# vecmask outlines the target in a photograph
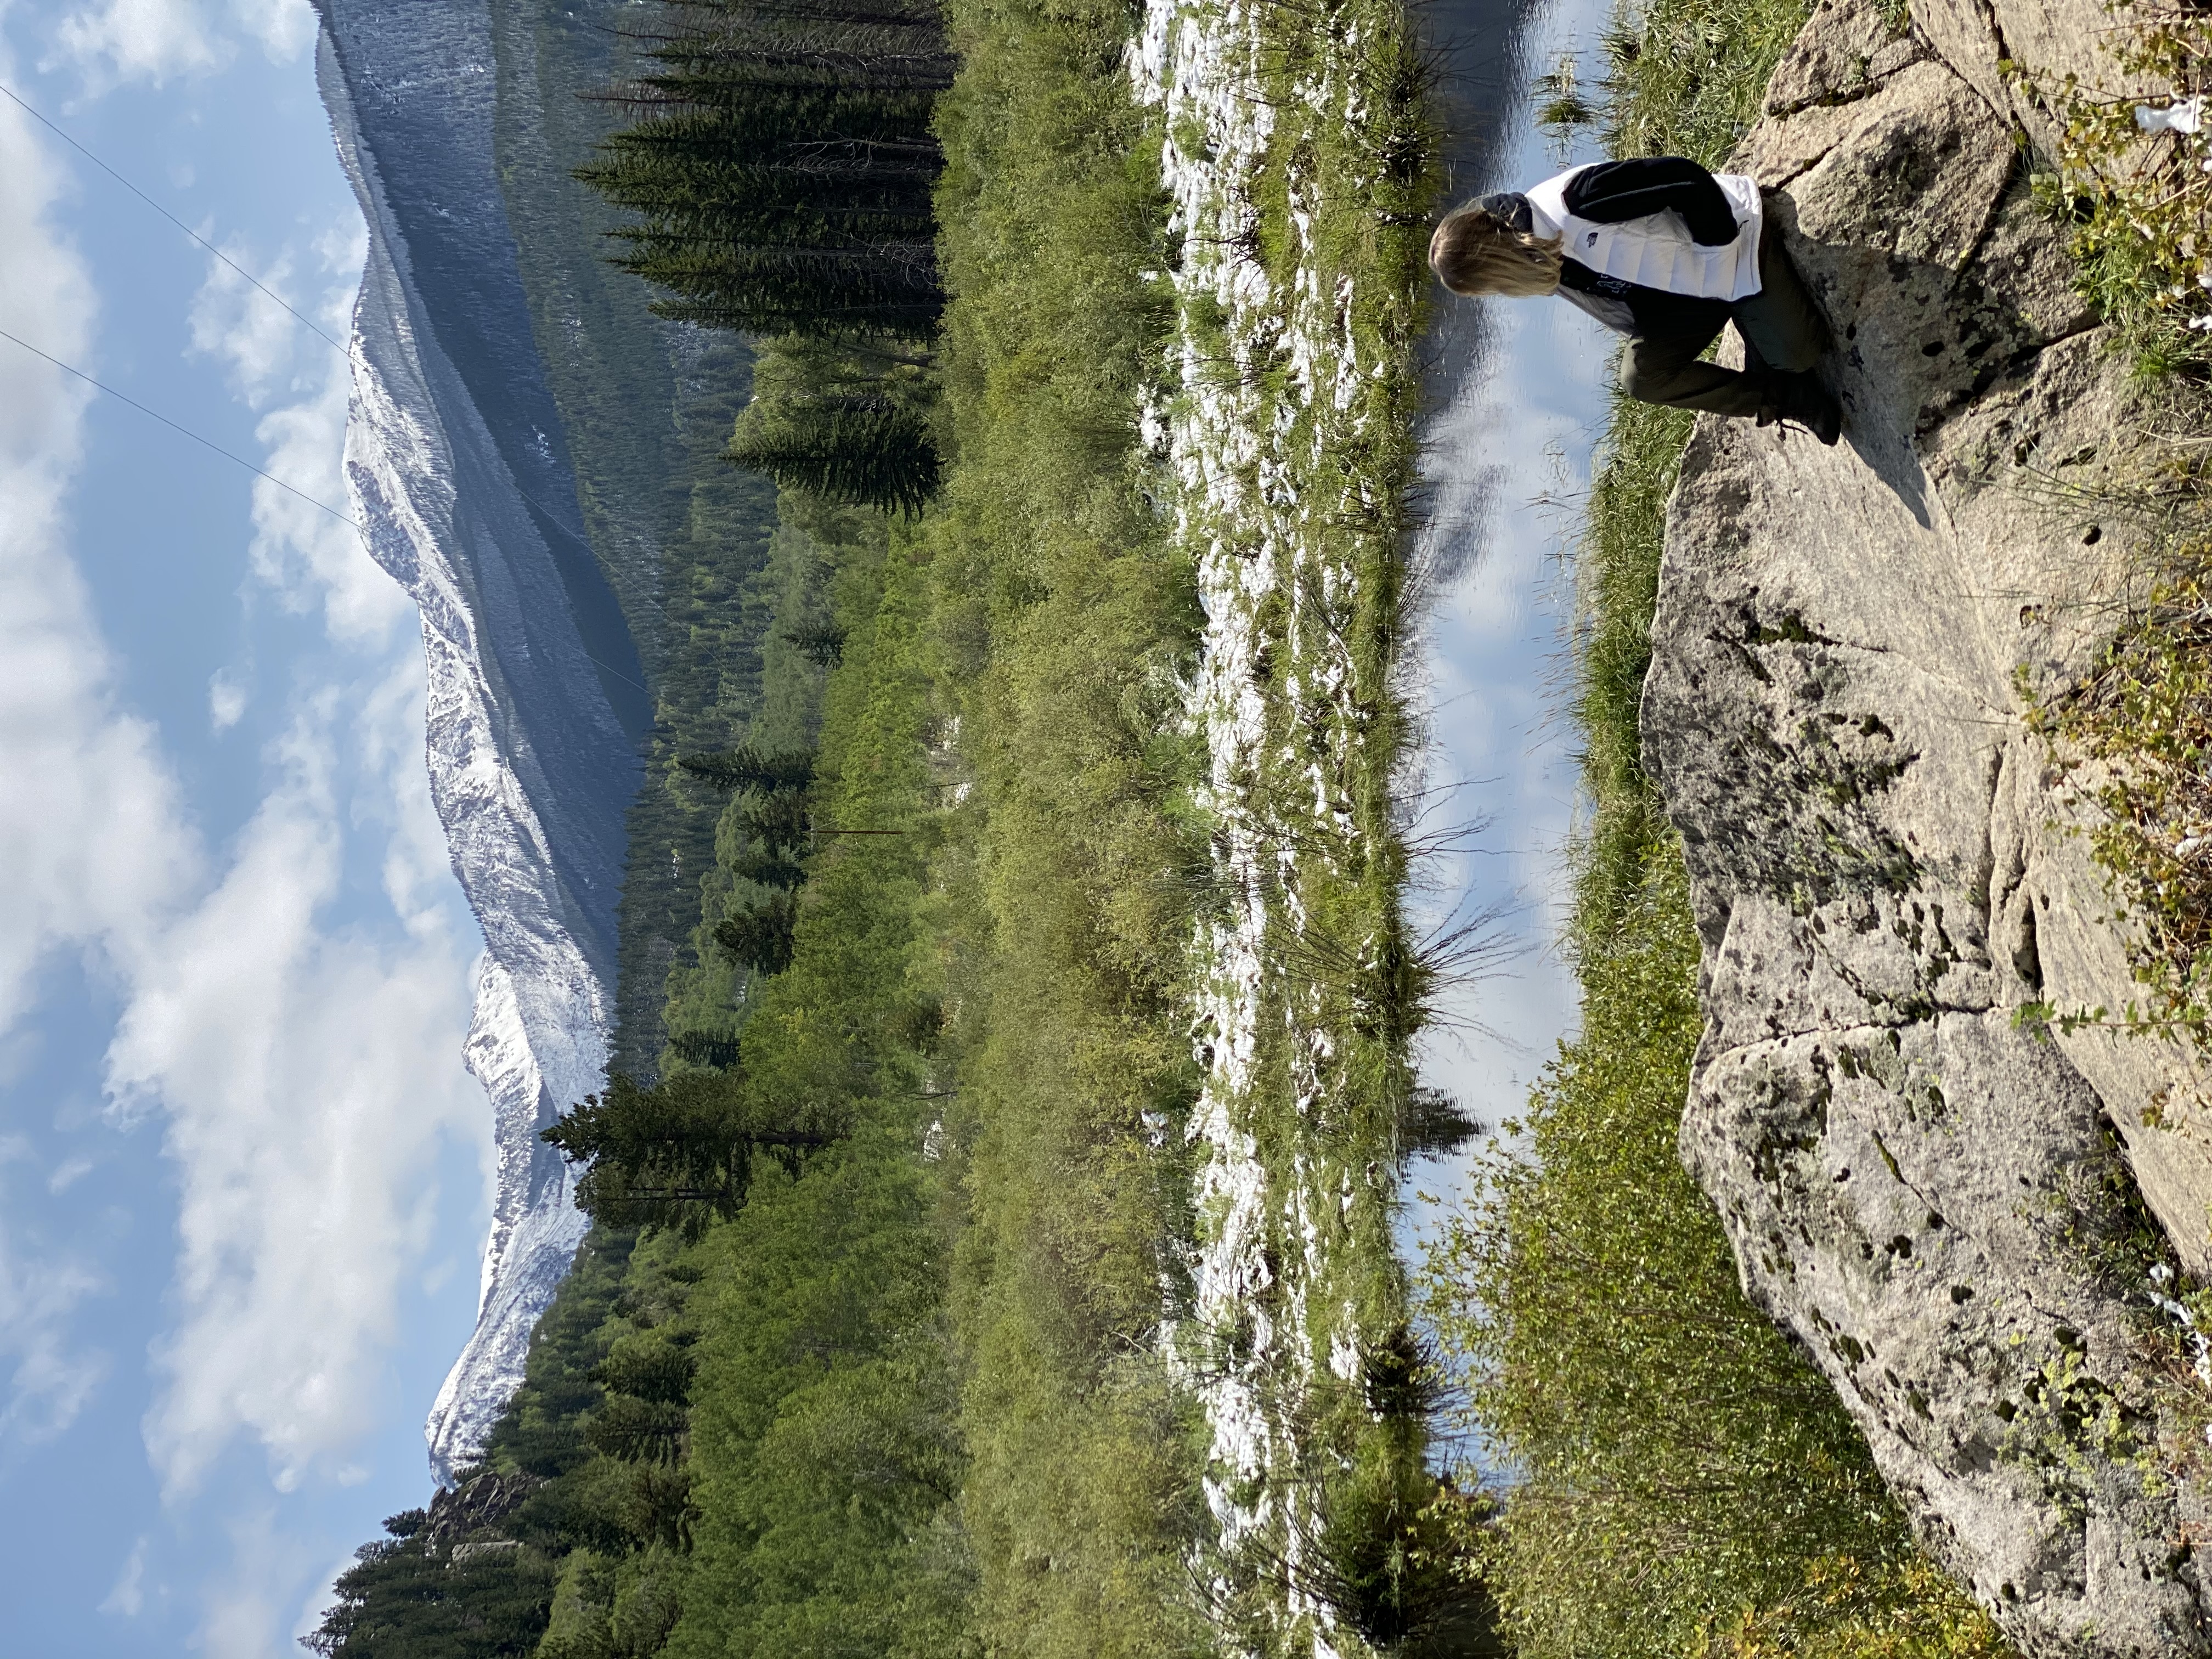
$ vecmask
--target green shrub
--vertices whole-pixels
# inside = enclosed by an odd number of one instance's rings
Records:
[[[2118,1008],[2033,1006],[2028,1017],[2067,1029],[2101,1024],[2203,1048],[2212,1041],[2212,795],[2205,764],[2212,753],[2212,509],[2201,452],[2146,443],[2148,483],[2131,497],[2081,503],[2109,521],[2132,517],[2145,533],[2145,589],[2130,603],[2122,625],[2086,675],[2039,696],[2028,687],[2030,728],[2046,739],[2051,763],[2069,779],[2095,768],[2086,787],[2095,811],[2085,830],[2093,860],[2106,875],[2115,923],[2123,927],[2137,992]]]
[[[935,635],[970,793],[938,868],[943,888],[929,912],[945,978],[938,1038],[960,1089],[945,1104],[946,1152],[965,1179],[952,1307],[964,1368],[960,1421],[971,1461],[959,1511],[975,1559],[977,1637],[1007,1656],[1187,1656],[1211,1644],[1189,1564],[1208,1523],[1196,1481],[1202,1455],[1192,1403],[1164,1374],[1155,1340],[1175,1240],[1187,1235],[1180,1136],[1146,1127],[1179,1121],[1196,1080],[1180,1017],[1196,848],[1178,799],[1193,775],[1194,744],[1176,732],[1176,691],[1200,624],[1190,568],[1166,546],[1163,519],[1143,492],[1133,428],[1142,388],[1170,320],[1153,272],[1167,264],[1153,133],[1133,108],[1121,58],[1130,14],[1109,0],[1051,5],[957,0],[948,15],[966,70],[939,111],[948,164],[939,201],[949,304],[942,344],[951,461],[927,537],[932,550]]]
[[[2114,82],[2144,80],[2169,91],[2146,100],[2113,94],[2074,79],[2040,88],[2061,123],[2056,171],[2035,179],[2042,204],[2069,226],[2081,288],[2147,379],[2178,376],[2201,389],[2212,376],[2212,139],[2202,131],[2143,135],[2135,112],[2140,103],[2155,108],[2212,91],[2212,25],[2194,5],[2147,0],[2115,9],[2116,23],[2103,37]]]
[[[1742,1297],[1729,1245],[1710,1205],[1680,1165],[1675,1142],[1692,1057],[1703,1027],[1694,994],[1698,951],[1677,848],[1665,839],[1650,847],[1637,887],[1607,893],[1607,929],[1577,939],[1583,1029],[1547,1071],[1522,1121],[1527,1155],[1492,1161],[1478,1200],[1449,1225],[1430,1262],[1431,1303],[1470,1379],[1468,1411],[1512,1472],[1502,1526],[1463,1534],[1492,1574],[1520,1651],[1528,1657],[1690,1653],[1706,1626],[1789,1601],[1816,1560],[1842,1554],[1884,1564],[1911,1559],[1911,1541],[1859,1437],[1826,1382]]]

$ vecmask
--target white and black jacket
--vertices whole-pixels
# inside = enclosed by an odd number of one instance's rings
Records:
[[[1572,169],[1528,191],[1486,197],[1480,204],[1518,230],[1563,237],[1560,294],[1611,329],[1643,337],[1717,327],[1735,302],[1759,292],[1758,252],[1763,217],[1758,186],[1751,179],[1715,174],[1684,157],[1661,157],[1596,163]]]

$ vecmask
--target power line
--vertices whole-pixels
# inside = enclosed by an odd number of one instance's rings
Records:
[[[0,336],[76,378],[114,398],[314,507],[364,535],[364,526],[348,514],[294,486],[243,458],[2,328]]]
[[[351,352],[185,222],[35,108],[2,82],[0,94],[143,202],[233,271],[345,356],[349,362],[355,361]],[[112,397],[301,499],[365,535],[364,527],[349,514],[311,495],[241,457],[11,333],[0,329],[0,336],[77,379]]]
[[[4,83],[0,83],[0,93],[128,190],[236,274],[352,362],[352,352],[182,220],[29,104]]]
[[[366,527],[349,515],[309,495],[224,447],[2,328],[0,339],[6,339],[69,374],[102,392],[322,511],[367,538]],[[579,641],[578,650],[594,665],[651,696],[650,689],[585,650]]]
[[[156,200],[27,102],[2,82],[0,93],[119,184],[344,357],[349,364],[367,368],[356,354]],[[356,520],[220,446],[3,329],[0,338],[4,338],[294,495],[366,536],[366,529]],[[520,496],[539,512],[556,532],[592,553],[589,542],[561,526],[558,517],[532,497],[510,470],[509,480]],[[594,665],[651,696],[650,689],[586,651],[581,652]]]
[[[0,93],[106,173],[344,357],[349,364],[365,369],[370,368],[349,346],[341,343],[315,322],[231,258],[161,204],[2,82]],[[560,534],[590,550],[588,541],[561,526],[557,515],[531,495],[509,469],[510,480],[520,495],[540,512]]]

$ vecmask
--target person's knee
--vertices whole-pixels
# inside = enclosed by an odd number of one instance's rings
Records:
[[[1792,269],[1774,270],[1764,291],[1745,304],[1736,315],[1737,331],[1767,368],[1787,373],[1801,373],[1814,368],[1829,343],[1830,332],[1825,317]]]
[[[1680,372],[1670,366],[1656,365],[1642,361],[1632,350],[1624,356],[1620,380],[1621,392],[1630,398],[1648,403],[1663,403]]]
[[[1802,373],[1813,369],[1818,364],[1825,345],[1825,331],[1815,315],[1798,331],[1760,349],[1760,356],[1769,367],[1785,373]]]

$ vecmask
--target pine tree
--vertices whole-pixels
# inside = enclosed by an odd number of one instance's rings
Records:
[[[768,854],[797,851],[805,845],[812,825],[806,795],[798,791],[783,791],[749,799],[738,811],[738,820],[747,849]]]
[[[848,630],[832,620],[794,624],[781,630],[779,637],[791,644],[809,659],[825,668],[836,665],[840,660]]]
[[[615,1393],[588,1421],[584,1432],[588,1444],[602,1454],[623,1462],[672,1465],[681,1457],[682,1439],[688,1425],[688,1413],[681,1403],[649,1401]]]
[[[764,1124],[736,1073],[683,1073],[649,1090],[621,1073],[611,1074],[605,1091],[588,1097],[541,1134],[572,1163],[586,1165],[574,1194],[579,1206],[604,1226],[674,1230],[689,1240],[700,1237],[713,1219],[733,1215],[744,1202],[755,1158],[764,1150],[787,1159],[831,1141],[826,1132]]]
[[[757,398],[740,418],[726,457],[732,463],[766,475],[785,488],[807,491],[833,501],[908,514],[917,513],[938,485],[940,460],[923,418],[883,398],[832,394],[772,405]]]
[[[757,850],[748,850],[738,856],[730,866],[732,874],[763,886],[789,890],[800,884],[805,879],[805,872],[803,866],[782,854]]]
[[[617,261],[669,293],[655,307],[672,318],[760,334],[792,331],[823,339],[888,333],[917,337],[933,331],[944,301],[935,262],[933,192],[943,155],[930,127],[933,106],[957,67],[934,8],[815,6],[803,0],[681,1],[673,32],[652,40],[655,72],[609,96],[638,118],[602,145],[602,159],[577,175],[640,221],[614,234],[628,250]]]
[[[767,793],[805,787],[814,777],[815,756],[812,750],[797,750],[764,751],[748,745],[732,750],[678,757],[678,764],[684,772],[718,788],[733,792],[743,790]]]
[[[1396,1139],[1402,1157],[1439,1157],[1451,1154],[1486,1132],[1485,1127],[1448,1093],[1433,1088],[1421,1087],[1413,1090],[1397,1114]]]
[[[730,914],[715,929],[714,939],[735,960],[763,975],[779,974],[789,967],[794,951],[793,926],[797,909],[795,895],[785,890]]]
[[[550,1615],[556,1571],[553,1564],[534,1548],[501,1549],[461,1559],[427,1549],[421,1533],[420,1511],[409,1511],[386,1522],[387,1527],[415,1522],[407,1534],[373,1541],[356,1551],[355,1565],[339,1575],[333,1587],[335,1600],[315,1632],[301,1638],[301,1645],[326,1659],[526,1659],[536,1653]]]
[[[687,1030],[669,1036],[667,1047],[689,1065],[706,1069],[726,1070],[737,1065],[739,1054],[739,1040],[734,1036]]]
[[[697,1369],[696,1357],[689,1349],[662,1341],[631,1338],[620,1344],[592,1370],[592,1378],[607,1391],[653,1402],[685,1404]]]

